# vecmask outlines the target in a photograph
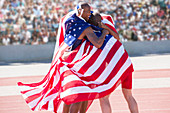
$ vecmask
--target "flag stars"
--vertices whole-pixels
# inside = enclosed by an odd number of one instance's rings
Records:
[[[77,34],[74,34],[74,38],[76,35]]]
[[[73,29],[74,32],[76,29]]]
[[[68,32],[71,33],[71,31]]]
[[[71,38],[71,36],[68,37]]]
[[[72,19],[71,22],[74,22]]]
[[[79,27],[79,30],[81,30],[81,27]]]

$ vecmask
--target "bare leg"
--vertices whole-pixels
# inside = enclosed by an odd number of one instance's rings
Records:
[[[63,109],[63,113],[69,113],[70,105],[68,105],[64,103]]]
[[[104,97],[99,99],[102,112],[103,113],[111,113],[111,106],[109,100],[109,95],[108,95]]]
[[[72,104],[70,108],[70,113],[78,113],[78,111],[79,111],[82,104],[82,102],[78,102],[73,104]]]
[[[80,113],[85,113],[87,108],[88,101],[84,101],[84,103],[83,101],[80,109]]]
[[[130,110],[131,112],[132,113],[138,113],[138,106],[136,101],[132,95],[132,93],[131,89],[128,89],[122,88],[122,91],[127,102]]]

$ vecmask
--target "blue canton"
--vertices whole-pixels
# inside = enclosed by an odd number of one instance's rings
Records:
[[[68,46],[72,46],[81,34],[86,28],[91,26],[91,24],[89,24],[83,20],[76,16],[76,14],[73,15],[69,18],[67,19],[65,23],[65,27],[66,31],[65,32],[64,41]]]

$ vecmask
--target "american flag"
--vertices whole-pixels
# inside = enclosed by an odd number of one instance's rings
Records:
[[[69,52],[68,58],[64,61],[61,57],[64,53],[70,46],[69,43],[70,41],[74,43],[74,40],[69,39],[69,42],[68,40],[69,36],[65,35],[70,32],[66,30],[68,24],[65,24],[72,15],[72,13],[69,13],[61,19],[57,38],[58,42],[56,44],[55,54],[54,55],[50,70],[43,80],[37,83],[25,84],[19,82],[18,85],[25,100],[32,110],[36,111],[39,110],[47,110],[56,112],[60,112],[62,110],[63,102],[67,104],[71,104],[77,102],[97,99],[105,96],[109,94],[115,90],[121,82],[123,80],[127,77],[128,73],[133,73],[133,67],[130,59],[122,44],[117,40],[113,37],[108,39],[102,49],[100,47],[99,49],[92,45],[89,41],[85,40],[75,49]],[[103,15],[103,21],[107,24],[114,28],[113,21],[111,16]],[[76,31],[71,35],[72,37],[76,32]],[[76,27],[79,29],[80,26]]]

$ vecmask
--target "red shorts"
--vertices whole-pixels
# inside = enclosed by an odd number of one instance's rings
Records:
[[[128,76],[125,78],[126,79],[122,81],[122,88],[131,89],[132,89],[132,73],[128,73]]]

